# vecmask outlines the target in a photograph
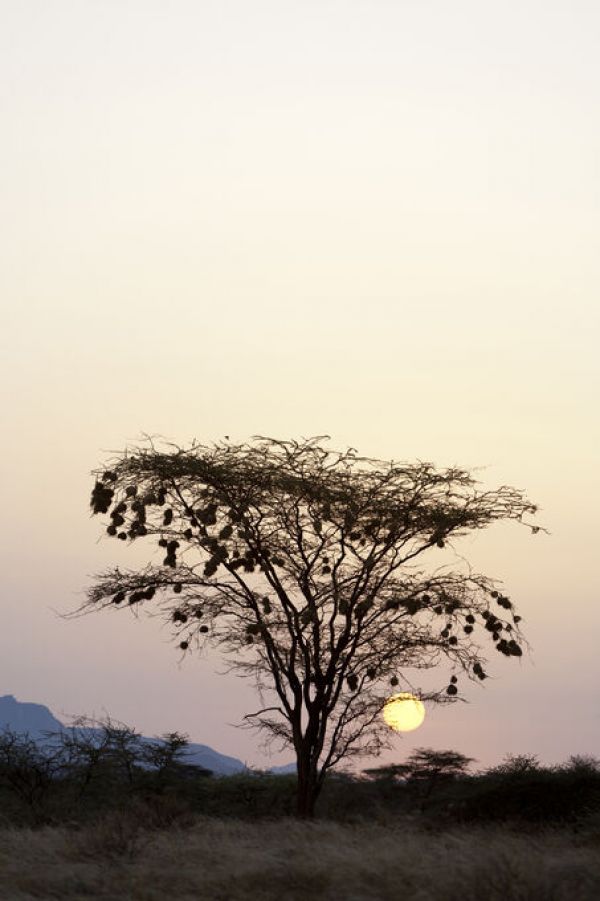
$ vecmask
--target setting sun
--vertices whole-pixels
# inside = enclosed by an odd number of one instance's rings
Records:
[[[425,709],[423,703],[417,698],[409,693],[400,693],[392,696],[386,703],[383,710],[383,716],[386,723],[391,729],[400,732],[407,732],[412,731],[420,727],[424,720],[425,716]]]

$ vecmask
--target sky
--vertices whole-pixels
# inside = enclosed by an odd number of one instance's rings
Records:
[[[256,701],[253,686],[227,673],[216,654],[182,660],[158,620],[106,614],[67,620],[97,571],[144,561],[143,550],[102,539],[102,525],[89,515],[90,471],[147,433],[179,442],[322,435],[371,457],[475,467],[485,487],[515,484],[540,506],[539,523],[549,530],[534,537],[514,524],[496,526],[456,546],[475,568],[501,580],[520,611],[531,651],[519,661],[493,654],[486,686],[468,686],[465,703],[429,710],[422,728],[395,741],[380,762],[399,761],[419,746],[456,749],[489,766],[508,753],[533,753],[552,763],[577,753],[600,754],[600,694],[598,532],[600,197],[600,6],[591,0],[506,0],[502,3],[389,0],[24,0],[0,4],[0,258],[1,522],[0,693],[48,705],[57,716],[107,713],[152,735],[174,729],[259,767],[290,760],[290,752],[268,756],[257,737],[235,726]]]

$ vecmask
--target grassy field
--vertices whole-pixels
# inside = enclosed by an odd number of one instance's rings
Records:
[[[409,819],[395,825],[345,825],[329,822],[303,823],[291,820],[249,822],[198,818],[182,827],[147,831],[138,819],[114,813],[99,823],[82,828],[4,829],[0,832],[0,898],[7,901],[30,901],[42,899],[135,899],[141,901],[164,901],[168,899],[224,901],[395,901],[596,901],[600,896],[600,827],[579,833],[563,830],[529,833],[512,832],[498,828],[456,828],[440,832],[420,831]]]

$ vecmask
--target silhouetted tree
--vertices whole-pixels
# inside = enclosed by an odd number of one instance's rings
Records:
[[[47,739],[60,751],[70,778],[79,783],[79,794],[81,798],[100,775],[104,777],[110,774],[118,781],[123,780],[132,786],[136,768],[143,763],[144,757],[141,736],[132,728],[107,716],[102,719],[83,717],[76,717],[70,726],[58,732],[47,733]]]
[[[255,678],[262,699],[266,690],[272,693],[245,721],[295,749],[298,773],[298,813],[310,817],[327,771],[341,760],[357,754],[377,754],[390,735],[380,715],[391,689],[405,682],[404,670],[436,667],[445,659],[454,670],[449,686],[421,697],[448,701],[458,696],[457,673],[479,680],[486,678],[477,631],[492,640],[497,650],[507,656],[522,656],[519,622],[511,601],[483,575],[440,568],[434,555],[452,539],[504,519],[521,521],[536,510],[519,490],[504,486],[494,491],[481,490],[469,472],[456,468],[439,470],[429,463],[400,464],[357,457],[356,451],[332,452],[318,438],[297,442],[261,438],[250,444],[156,448],[152,442],[125,452],[97,472],[91,500],[92,513],[109,514],[108,534],[122,541],[149,540],[162,551],[162,560],[138,570],[104,572],[90,590],[85,608],[155,606],[172,623],[180,649],[185,652],[209,643],[218,646],[237,672]],[[428,563],[431,572],[417,568],[419,558]]]
[[[440,750],[428,748],[417,748],[404,763],[369,769],[364,772],[377,779],[387,779],[395,782],[402,781],[412,787],[416,787],[421,798],[421,808],[424,809],[427,801],[438,786],[459,777],[467,775],[468,770],[474,759],[454,750]]]
[[[156,789],[159,793],[163,792],[170,778],[179,775],[196,771],[200,774],[209,774],[207,770],[201,767],[195,767],[186,763],[186,752],[190,742],[186,735],[176,732],[172,732],[144,742],[144,764],[153,771]]]
[[[487,769],[487,775],[496,776],[509,779],[518,779],[522,777],[530,775],[541,770],[541,765],[537,756],[532,754],[506,754],[502,761],[497,766]]]
[[[45,818],[44,803],[54,781],[62,772],[65,762],[61,749],[36,740],[26,733],[18,733],[13,730],[6,728],[0,732],[0,785],[16,796],[27,809],[35,822],[43,822]]]
[[[425,809],[428,800],[434,791],[441,785],[466,774],[474,759],[454,750],[441,750],[426,748],[417,748],[406,762],[408,780],[419,788],[421,797],[421,809]]]

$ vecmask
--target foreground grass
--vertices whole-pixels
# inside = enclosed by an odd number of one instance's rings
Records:
[[[147,831],[132,817],[114,815],[99,823],[76,831],[55,827],[38,830],[0,830],[0,898],[12,901],[39,899],[135,899],[139,901],[163,901],[167,899],[225,901],[450,901],[595,901],[600,897],[600,830],[577,833],[555,831],[533,835],[498,829],[453,829],[442,832],[421,832],[407,820],[392,827],[377,825],[342,825],[329,822],[303,823],[287,820],[254,823],[201,818],[186,827]]]

